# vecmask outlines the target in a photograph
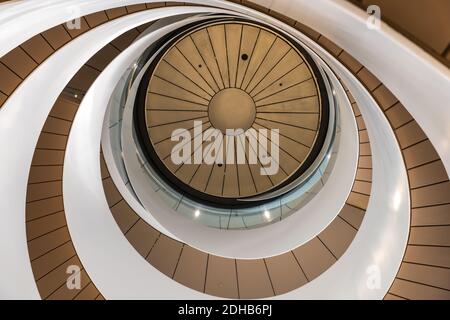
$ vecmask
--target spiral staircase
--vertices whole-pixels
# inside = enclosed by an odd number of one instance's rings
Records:
[[[377,29],[368,27],[367,1],[322,0],[184,1],[97,0],[93,1],[51,0],[47,1],[0,1],[0,139],[1,143],[0,218],[0,299],[100,300],[111,299],[294,299],[449,300],[450,296],[450,37],[448,30],[448,1],[414,2],[403,10],[392,1],[370,1],[380,6],[383,21]],[[217,147],[227,147],[221,162],[216,151],[213,163],[170,162],[174,129],[206,138],[189,151],[186,159],[194,158],[197,149],[211,150],[211,135],[224,136]],[[260,157],[251,164],[253,139],[258,130],[267,134],[255,146],[280,168],[271,176]],[[424,31],[419,22],[411,21],[411,12],[426,8],[424,15],[433,14],[433,29]],[[242,145],[242,164],[225,161],[238,154]],[[230,137],[225,129],[245,129]],[[279,132],[278,142],[268,133],[270,129]],[[81,281],[75,289],[68,284],[74,279]],[[199,132],[193,122],[202,120]],[[280,150],[276,159],[274,145]]]

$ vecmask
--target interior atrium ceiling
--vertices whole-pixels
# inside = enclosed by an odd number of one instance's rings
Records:
[[[314,160],[323,143],[328,123],[328,117],[323,115],[321,100],[327,101],[324,86],[321,95],[316,76],[310,64],[298,49],[272,30],[253,24],[232,21],[215,23],[189,31],[167,49],[151,71],[145,106],[145,124],[150,140],[149,148],[155,153],[160,167],[164,166],[168,175],[176,177],[178,183],[214,197],[233,198],[247,198],[273,190],[301,175]],[[267,165],[257,158],[249,163],[261,147],[270,156],[270,145],[261,143],[250,145],[250,139],[257,139],[261,133],[267,135],[267,142],[272,143],[271,129],[279,130],[278,142],[280,167],[275,174],[261,173]],[[176,143],[170,136],[175,129],[187,129],[191,137],[202,141],[201,147],[188,145],[186,161],[177,165],[172,160],[171,151]],[[207,165],[195,159],[195,153],[199,151],[203,155],[213,148],[210,142],[217,133],[220,137],[217,150],[211,151],[213,163]],[[242,166],[236,161],[226,161],[230,156],[242,151],[247,167]],[[195,120],[199,125],[198,131],[194,128]],[[182,145],[189,144],[180,138]],[[324,108],[329,108],[326,102]]]
[[[146,299],[204,300],[208,299],[371,300],[450,300],[450,9],[448,0],[402,2],[395,0],[256,0],[248,1],[202,0],[176,1],[110,0],[82,1],[74,0],[28,1],[0,1],[0,144],[5,151],[0,160],[0,255],[0,299],[89,300]]]

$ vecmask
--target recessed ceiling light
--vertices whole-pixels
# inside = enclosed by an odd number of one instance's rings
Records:
[[[194,214],[197,219],[200,215],[200,211],[198,210],[196,210]]]
[[[264,216],[268,221],[271,217],[271,215],[269,211],[265,210],[264,215]]]

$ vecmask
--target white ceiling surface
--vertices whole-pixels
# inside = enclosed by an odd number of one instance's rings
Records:
[[[449,71],[408,41],[386,27],[379,31],[370,31],[365,28],[365,21],[362,15],[341,0],[317,0],[313,2],[304,0],[279,0],[271,2],[269,7],[311,26],[345,49],[364,64],[398,96],[407,109],[411,112],[434,143],[448,171],[450,164],[449,145],[450,127],[448,102],[450,101],[449,78]],[[21,198],[23,202],[15,204],[1,202],[0,206],[2,219],[11,223],[0,225],[0,251],[10,264],[2,265],[2,271],[9,268],[0,277],[0,294],[5,298],[19,297],[38,298],[29,263],[27,254],[24,220],[24,203],[28,170],[37,137],[50,106],[43,104],[37,96],[23,94],[32,92],[33,87],[53,100],[70,78],[65,74],[81,66],[79,59],[72,60],[73,64],[69,66],[60,58],[67,48],[63,48],[51,59],[52,63],[44,64],[30,76],[0,110],[0,144],[12,152],[2,159],[1,178],[11,176],[0,183],[1,195],[14,195],[10,199]],[[26,15],[20,17],[19,11],[30,7],[22,7],[23,2],[14,7],[17,15],[13,21],[9,10],[0,10],[0,28],[1,56],[31,36],[28,32],[37,33],[68,19],[70,13],[60,13],[62,7],[75,1],[51,1],[61,7],[47,6],[40,11],[31,13],[45,18],[48,11],[50,15],[56,15],[56,19],[34,19]],[[53,81],[59,70],[66,71],[59,75],[61,82],[54,82],[53,91],[48,88],[38,88],[36,80],[45,80],[43,69]],[[20,141],[29,148],[23,148],[11,143],[21,136],[21,130],[14,128],[14,124],[28,122],[27,138]],[[83,8],[87,8],[91,4],[100,5],[102,10],[109,6],[119,5],[119,1],[98,0],[83,4]],[[406,199],[402,197],[403,183],[399,182],[395,200],[395,207],[399,208]],[[31,96],[35,104],[33,112],[24,106]],[[365,222],[349,251],[356,245],[365,227]],[[381,48],[385,52],[389,52],[391,60],[387,60],[380,52]],[[120,5],[143,2],[145,1],[120,1]],[[374,192],[386,192],[374,183]],[[331,270],[337,270],[349,252]],[[87,57],[87,52],[79,52],[79,56]],[[395,223],[400,223],[405,217],[399,217]],[[355,268],[351,268],[346,271],[351,274]],[[382,252],[372,256],[382,256]],[[95,51],[91,47],[90,55]],[[39,4],[48,3],[40,0]],[[374,147],[374,155],[378,147]]]

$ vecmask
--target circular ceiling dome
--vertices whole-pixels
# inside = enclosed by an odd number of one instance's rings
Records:
[[[250,22],[233,20],[210,23],[187,31],[173,41],[158,57],[147,74],[144,107],[140,105],[144,136],[144,144],[152,161],[173,184],[192,195],[217,203],[233,204],[236,199],[246,199],[271,192],[291,182],[305,172],[320,152],[328,125],[328,102],[321,76],[311,58],[299,47],[290,42],[287,37],[269,28]]]

